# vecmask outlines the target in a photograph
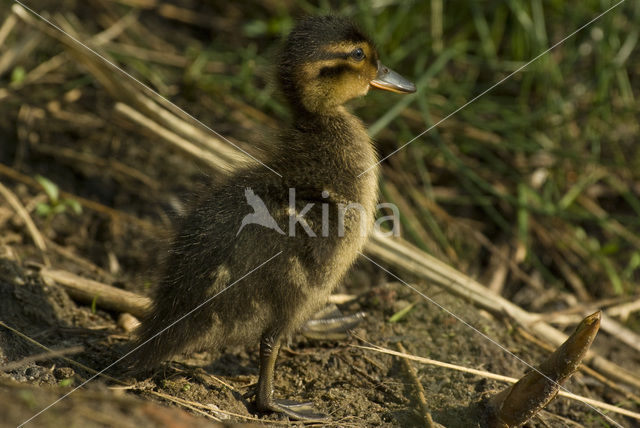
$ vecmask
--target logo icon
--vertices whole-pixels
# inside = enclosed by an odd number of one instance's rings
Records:
[[[247,187],[245,190],[245,197],[249,206],[253,208],[254,212],[246,215],[242,220],[241,225],[236,235],[237,237],[246,225],[255,224],[277,231],[281,236],[285,234],[270,214],[263,200],[259,196],[255,194],[251,188]]]

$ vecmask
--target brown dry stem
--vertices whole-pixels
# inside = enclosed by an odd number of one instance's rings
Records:
[[[436,428],[427,404],[423,387],[418,377],[417,372],[409,360],[403,357],[402,360],[409,376],[414,385],[417,398],[421,408],[421,415],[423,418],[425,427],[430,428]],[[399,351],[406,354],[406,350],[402,344],[399,341],[397,345]]]
[[[562,385],[579,367],[598,331],[602,313],[598,311],[584,319],[578,326],[573,334],[535,370],[528,373],[513,385],[493,396],[488,400],[487,405],[489,412],[489,426],[493,428],[504,428],[518,426],[526,422],[546,406],[556,396]]]
[[[49,266],[50,262],[46,254],[46,247],[45,240],[29,214],[18,198],[14,193],[1,183],[0,184],[0,193],[7,201],[17,214],[24,222],[30,235],[40,252],[45,265]]]

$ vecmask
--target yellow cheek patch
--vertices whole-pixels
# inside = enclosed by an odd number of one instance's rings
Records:
[[[334,110],[349,100],[367,94],[370,88],[369,82],[374,79],[377,73],[377,65],[373,65],[377,55],[371,46],[364,42],[357,43],[349,42],[336,42],[322,47],[319,59],[299,64],[295,76],[300,93],[300,100],[307,110],[318,112],[326,112]],[[351,53],[360,47],[365,53],[365,60],[358,61],[351,57]]]

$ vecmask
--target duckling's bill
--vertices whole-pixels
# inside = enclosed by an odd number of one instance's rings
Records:
[[[416,88],[415,84],[394,71],[385,66],[380,62],[378,60],[378,69],[376,77],[368,83],[373,87],[398,93],[412,93],[416,92]]]

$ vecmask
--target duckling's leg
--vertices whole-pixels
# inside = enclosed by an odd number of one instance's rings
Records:
[[[365,317],[365,312],[360,312],[350,315],[343,315],[334,303],[315,314],[313,318],[306,322],[301,331],[304,336],[311,339],[322,340],[339,340],[347,338],[347,332],[357,326]]]
[[[280,331],[263,335],[260,345],[260,370],[257,389],[256,400],[257,407],[261,410],[279,412],[284,414],[294,419],[313,421],[320,421],[326,419],[326,415],[315,412],[312,402],[299,403],[291,400],[277,399],[273,398],[273,383],[275,363],[279,352],[281,340],[281,336]]]

